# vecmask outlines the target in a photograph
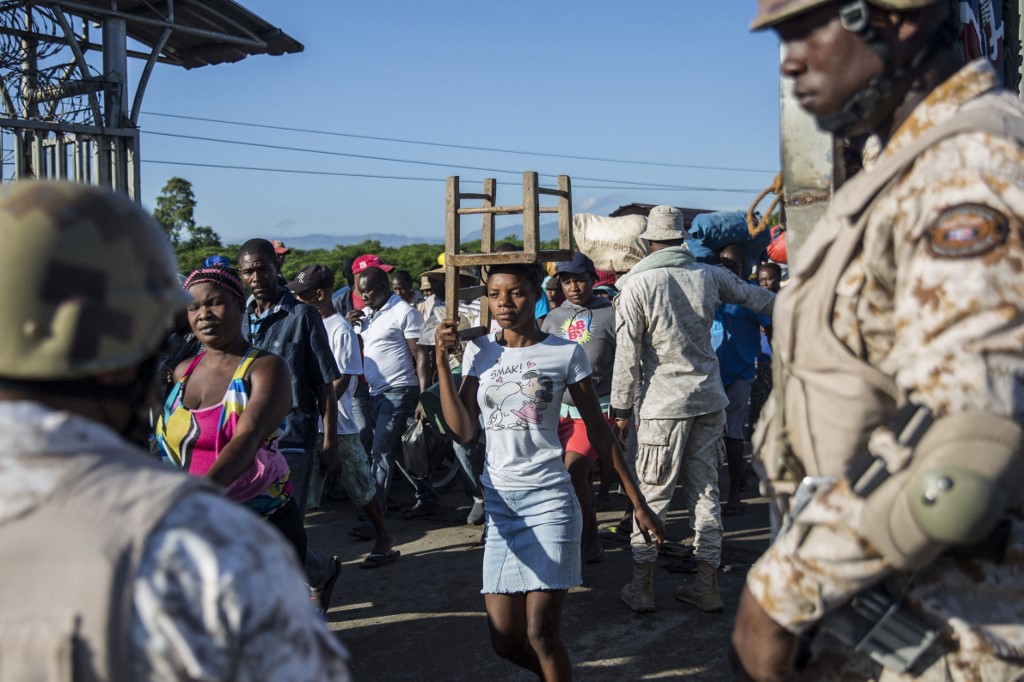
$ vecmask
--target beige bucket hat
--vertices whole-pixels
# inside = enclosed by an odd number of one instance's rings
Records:
[[[648,216],[646,230],[638,236],[648,241],[667,242],[683,239],[692,239],[692,235],[686,230],[682,213],[676,207],[663,205],[652,208]]]

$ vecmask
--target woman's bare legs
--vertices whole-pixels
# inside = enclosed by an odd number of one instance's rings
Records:
[[[485,594],[485,602],[493,648],[499,656],[536,674],[546,682],[559,682],[571,679],[571,666],[567,651],[561,638],[560,625],[562,608],[567,594],[566,590],[536,591],[521,594]]]
[[[588,458],[579,452],[567,451],[564,459],[566,467],[570,475],[571,483],[580,506],[583,523],[581,538],[581,554],[585,563],[592,563],[604,559],[604,553],[599,539],[596,515],[594,508],[591,478],[594,468],[594,463]]]

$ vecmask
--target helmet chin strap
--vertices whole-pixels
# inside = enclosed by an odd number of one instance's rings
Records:
[[[882,73],[872,78],[846,102],[842,109],[836,113],[816,117],[820,128],[837,136],[844,137],[858,124],[874,116],[892,93],[896,83],[915,71],[945,43],[937,35],[914,55],[905,68],[895,68],[890,50],[880,35],[870,24],[870,6],[867,0],[849,0],[840,7],[840,18],[843,28],[856,35],[879,56],[883,65]]]
[[[159,403],[149,404],[155,390],[154,384],[159,363],[156,356],[152,356],[141,363],[135,379],[129,387],[129,391],[132,395],[130,405],[131,409],[129,419],[120,432],[126,440],[143,448],[147,448],[155,426],[153,414],[151,414],[151,407],[159,408]]]

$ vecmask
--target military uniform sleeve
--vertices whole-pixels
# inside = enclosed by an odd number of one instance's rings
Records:
[[[629,410],[635,407],[637,387],[640,383],[641,352],[647,327],[645,311],[640,288],[635,280],[624,289],[616,299],[616,346],[611,394],[611,404],[613,408]]]
[[[1019,420],[1024,419],[1024,250],[1020,217],[1024,214],[1024,180],[1017,171],[1024,162],[1024,153],[1002,140],[980,140],[990,136],[977,133],[954,145],[950,143],[932,151],[921,180],[903,191],[900,209],[921,217],[906,230],[895,234],[899,271],[895,289],[894,326],[897,332],[890,363],[901,393],[914,403],[926,405],[938,416],[974,409]],[[934,165],[956,169],[940,176]]]
[[[215,679],[257,682],[261,680],[348,680],[347,653],[313,608],[294,552],[277,531],[248,510],[210,494],[192,494],[181,499],[148,540],[132,589],[134,605],[131,632],[134,654],[133,667],[135,680]]]
[[[750,570],[747,577],[747,587],[771,618],[790,631],[799,634],[811,628],[828,612],[846,603],[852,595],[876,583],[890,573],[884,561],[867,546],[856,530],[864,502],[852,492],[844,479],[834,485],[822,490],[797,518],[792,527],[785,533],[781,534]]]
[[[714,273],[715,282],[719,290],[722,302],[737,304],[761,315],[771,315],[774,306],[775,294],[768,290],[745,282],[733,273],[721,267],[711,266],[710,271]]]

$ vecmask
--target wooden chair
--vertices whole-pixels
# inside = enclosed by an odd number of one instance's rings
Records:
[[[446,198],[445,293],[447,319],[458,319],[458,299],[485,297],[485,286],[461,288],[458,267],[463,266],[484,266],[502,264],[529,264],[569,260],[572,256],[572,216],[571,185],[569,176],[559,175],[557,188],[539,187],[537,172],[528,171],[523,174],[523,198],[521,206],[496,206],[496,179],[484,180],[482,193],[462,193],[458,176],[448,176]],[[523,251],[495,253],[495,215],[523,215]],[[482,215],[481,251],[477,253],[461,253],[461,219],[462,215]],[[557,250],[540,250],[540,214],[558,213],[559,243]],[[481,326],[461,333],[464,339],[473,338],[487,333],[490,323],[488,304],[484,298],[481,302]],[[540,195],[557,196],[557,205],[552,207],[540,207]],[[478,200],[482,202],[479,207],[463,207],[462,200]]]

